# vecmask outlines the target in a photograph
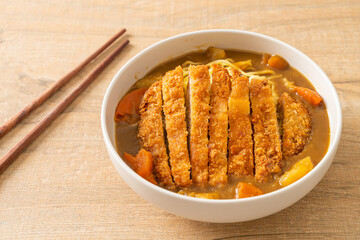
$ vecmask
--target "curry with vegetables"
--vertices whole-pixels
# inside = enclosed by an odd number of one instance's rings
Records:
[[[268,193],[289,185],[301,178],[313,169],[326,153],[330,139],[329,123],[325,104],[310,82],[281,56],[228,50],[211,47],[205,51],[191,53],[160,65],[134,84],[120,101],[115,111],[114,119],[116,123],[116,144],[118,153],[137,174],[152,183],[174,192],[195,198],[220,199],[245,198]]]

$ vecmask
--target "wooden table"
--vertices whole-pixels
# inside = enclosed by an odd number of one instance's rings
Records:
[[[214,1],[85,1],[12,1],[0,0],[0,123],[2,123],[81,61],[122,27],[126,27],[131,44],[100,76],[0,177],[0,239],[194,239],[360,239],[360,69],[360,1],[313,1],[305,6],[304,1]],[[328,75],[337,89],[343,109],[343,134],[335,160],[327,174],[314,190],[294,205],[274,215],[250,222],[229,224],[215,224],[193,221],[174,216],[145,201],[130,189],[116,172],[105,150],[100,127],[100,108],[104,93],[113,76],[124,63],[144,48],[164,38],[188,31],[214,28],[227,28],[253,31],[275,37],[292,45],[311,57]],[[93,68],[93,64],[31,115],[17,127],[0,140],[0,155],[4,155],[14,145]]]

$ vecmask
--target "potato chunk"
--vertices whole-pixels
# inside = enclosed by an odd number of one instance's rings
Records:
[[[209,57],[213,60],[224,59],[226,58],[226,54],[225,50],[219,48],[213,47],[212,46],[208,48],[206,52]]]
[[[280,177],[279,182],[282,187],[288,186],[298,180],[304,176],[314,168],[314,165],[311,160],[309,156],[297,162],[293,165],[289,171],[287,171]]]
[[[185,190],[181,190],[177,193],[183,195],[197,198],[210,199],[218,199],[220,198],[220,194],[217,192],[202,193],[196,192]]]

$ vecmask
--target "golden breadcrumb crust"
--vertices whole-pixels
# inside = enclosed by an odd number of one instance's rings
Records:
[[[189,130],[190,134],[189,143],[191,166],[191,175],[194,184],[203,185],[208,182],[208,141],[209,112],[210,108],[209,104],[210,100],[210,77],[207,65],[189,66],[189,93],[190,113]]]
[[[229,104],[229,144],[228,148],[229,152],[228,173],[236,176],[245,175],[254,175],[253,143],[252,134],[252,129],[250,115],[249,86],[249,78],[239,76],[232,80],[231,91],[228,104]]]
[[[251,118],[254,130],[254,146],[255,168],[255,179],[260,182],[268,181],[272,175],[281,172],[282,162],[282,156],[278,122],[277,120],[276,109],[270,86],[267,79],[252,79],[250,86],[250,97],[252,112]]]
[[[172,175],[176,186],[182,187],[186,187],[192,184],[190,177],[190,163],[187,142],[187,128],[185,119],[186,117],[185,102],[183,84],[183,73],[182,69],[179,65],[175,70],[169,71],[162,77],[163,97],[163,109],[165,117],[165,124],[166,128],[169,152],[170,152],[170,163]]]
[[[228,132],[228,101],[230,93],[230,75],[226,69],[217,65],[213,65],[212,80],[211,90],[210,109],[209,136],[209,183],[213,186],[223,186],[228,181],[227,168],[227,154]]]
[[[162,82],[160,81],[153,84],[145,93],[142,99],[139,110],[140,114],[140,120],[138,126],[138,137],[140,141],[141,148],[143,148],[148,151],[153,155],[154,161],[154,170],[157,181],[159,185],[171,188],[175,188],[172,178],[168,160],[169,159],[166,148],[164,137],[164,131],[162,115]]]
[[[309,140],[312,126],[311,117],[307,109],[301,102],[297,101],[286,92],[282,94],[282,95],[279,101],[281,109],[283,126],[282,145],[282,151],[284,156],[288,156],[295,155],[302,151],[305,146]]]

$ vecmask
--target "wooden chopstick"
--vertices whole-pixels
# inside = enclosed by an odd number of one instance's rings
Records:
[[[45,101],[69,81],[69,80],[83,69],[87,65],[91,62],[107,48],[116,40],[126,32],[126,29],[122,29],[91,55],[66,75],[60,79],[55,82],[55,83],[42,93],[30,103],[27,105],[20,111],[8,120],[5,124],[0,127],[0,138],[2,137],[9,131],[13,128],[21,121],[28,116],[30,112],[31,112],[41,105]]]
[[[130,41],[126,40],[117,48],[102,62],[99,65],[94,71],[89,74],[87,78],[82,81],[67,97],[63,100],[36,125],[23,139],[2,158],[0,160],[0,174],[15,160],[17,156],[29,146],[41,133],[43,131],[48,127],[73,100],[104,70],[111,62],[122,50]]]

